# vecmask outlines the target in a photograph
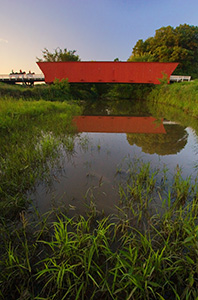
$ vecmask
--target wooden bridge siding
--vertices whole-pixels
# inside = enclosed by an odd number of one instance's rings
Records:
[[[45,76],[45,81],[49,83],[53,82],[55,78],[61,79],[68,78],[69,82],[85,82],[89,83],[93,82],[98,83],[96,82],[114,83],[112,82],[123,83],[151,83],[158,84],[160,83],[158,79],[163,77],[163,73],[167,74],[168,79],[172,73],[175,69],[179,63],[168,63],[128,62],[39,62],[38,65],[44,74]]]

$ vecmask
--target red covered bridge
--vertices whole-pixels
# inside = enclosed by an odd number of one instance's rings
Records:
[[[141,83],[149,83],[158,84],[160,83],[159,79],[162,79],[165,73],[170,79],[170,76],[175,69],[179,63],[146,62],[101,62],[89,61],[85,62],[81,61],[73,62],[36,62],[44,74],[46,83],[52,83],[56,78],[61,79],[59,80],[68,78],[69,82],[74,83]]]

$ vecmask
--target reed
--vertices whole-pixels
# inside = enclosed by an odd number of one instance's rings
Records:
[[[120,200],[117,214],[106,216],[95,209],[94,203],[90,203],[85,215],[76,215],[71,217],[60,209],[54,210],[42,216],[35,210],[35,220],[24,211],[20,213],[20,218],[16,227],[16,222],[2,222],[1,230],[0,257],[0,274],[1,295],[2,299],[16,299],[20,298],[33,299],[170,299],[194,299],[198,297],[197,266],[197,251],[198,227],[197,223],[198,207],[198,192],[196,182],[192,183],[189,179],[182,179],[181,171],[177,169],[172,181],[159,180],[162,176],[167,177],[167,170],[161,171],[152,170],[149,164],[143,164],[140,160],[128,167],[128,176],[126,182],[122,181],[120,185]],[[157,206],[152,207],[156,200],[160,200],[163,210],[159,210]],[[135,187],[139,184],[139,191],[134,193]],[[186,200],[181,202],[181,198]]]
[[[0,206],[1,216],[8,217],[16,216],[16,212],[24,208],[28,203],[25,192],[33,187],[39,178],[43,178],[47,180],[50,173],[50,169],[54,163],[58,161],[58,156],[63,146],[67,152],[72,152],[74,148],[74,136],[75,130],[71,125],[72,117],[80,111],[79,107],[65,103],[54,103],[43,101],[31,101],[15,100],[8,98],[1,98],[0,103],[0,149],[1,153],[0,160],[0,179],[1,183],[0,194]]]
[[[188,114],[196,118],[198,117],[198,80],[194,80],[190,82],[188,82],[176,83],[168,85],[169,84],[164,84],[160,85],[152,90],[147,99],[155,103],[164,103],[182,110],[183,111]]]

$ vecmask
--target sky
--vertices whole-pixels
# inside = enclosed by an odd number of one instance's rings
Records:
[[[155,30],[169,25],[175,28],[181,24],[186,24],[198,26],[198,0],[99,0],[0,0],[0,74],[8,74],[13,70],[16,72],[20,70],[28,72],[30,70],[38,74],[42,73],[36,63],[37,57],[42,59],[42,51],[46,48],[52,53],[58,46],[62,49],[75,50],[82,61],[96,60],[97,61],[112,61],[117,58],[122,61],[126,61],[131,54],[134,46],[139,39],[145,40],[155,35]]]

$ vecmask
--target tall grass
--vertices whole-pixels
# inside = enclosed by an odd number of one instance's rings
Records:
[[[77,215],[72,218],[60,211],[52,212],[40,217],[37,213],[34,223],[23,210],[20,215],[20,219],[18,223],[7,222],[1,225],[0,258],[0,287],[2,299],[102,299],[197,299],[197,250],[198,227],[197,223],[198,205],[198,196],[197,185],[190,185],[176,175],[172,186],[167,191],[158,185],[156,175],[149,170],[146,164],[135,176],[132,170],[133,179],[123,186],[117,215],[107,216],[97,213],[92,205],[85,216]],[[153,189],[159,191],[163,213],[153,209],[152,204],[148,199],[154,197]],[[143,185],[139,187],[138,193],[134,193],[134,188],[141,181]],[[186,186],[188,186],[190,198],[186,197]],[[185,196],[185,203],[180,200]],[[51,221],[53,212],[53,221]]]
[[[180,109],[196,118],[198,117],[198,80],[193,80],[195,81],[188,82],[169,84],[171,85],[164,84],[160,85],[151,91],[152,92],[148,95],[148,99],[153,102],[158,103],[164,103],[166,104]]]
[[[152,171],[148,165],[141,165],[138,172],[131,168],[128,183],[123,185],[123,190],[118,209],[118,214],[107,216],[95,211],[91,204],[85,215],[77,215],[71,218],[60,210],[53,211],[43,216],[35,215],[35,222],[25,212],[21,212],[19,224],[6,223],[1,226],[0,258],[0,275],[1,295],[2,299],[141,299],[197,299],[198,295],[197,266],[198,225],[197,221],[198,209],[198,191],[196,183],[189,184],[189,180],[182,180],[180,171],[176,172],[174,180],[171,185],[167,181],[167,187],[161,185],[157,179],[158,173]],[[153,210],[151,201],[147,201],[148,196],[155,197],[154,190],[158,190],[163,211]],[[139,183],[141,191],[134,193],[134,188]],[[186,196],[186,186],[191,197]],[[185,199],[185,204],[181,199],[182,192]],[[138,207],[137,194],[141,202]]]
[[[90,83],[69,83],[67,79],[60,80],[56,79],[53,84],[49,85],[45,84],[41,84],[30,87],[19,85],[11,85],[3,83],[0,83],[0,97],[8,96],[13,98],[18,99],[22,98],[24,100],[28,99],[32,99],[36,100],[41,99],[49,101],[68,101],[74,99],[86,100],[111,99],[115,100],[120,99],[131,99],[135,100],[140,99],[145,99],[148,94],[154,86],[153,85],[135,84],[132,85],[128,84],[118,84],[96,83],[98,84]]]
[[[56,101],[62,102],[67,101],[78,99],[84,100],[91,99],[95,99],[99,97],[99,94],[94,84],[69,84],[67,79],[60,80],[62,81],[57,80],[51,85],[44,84],[40,84],[33,86],[11,85],[3,83],[0,83],[0,97],[12,97],[15,99],[21,99],[25,100],[29,99],[38,100],[40,99],[53,102]]]
[[[73,151],[72,137],[75,130],[71,124],[73,114],[79,113],[80,109],[75,105],[70,105],[66,103],[54,103],[43,101],[31,101],[15,100],[8,98],[1,98],[0,103],[0,150],[1,154],[0,159],[0,206],[1,216],[8,217],[14,216],[18,210],[20,211],[27,203],[25,193],[28,189],[32,188],[37,180],[42,177],[47,179],[51,167],[57,160],[60,147],[64,147],[69,151]]]
[[[38,100],[41,99],[49,101],[65,101],[73,99],[69,84],[67,80],[62,80],[61,82],[55,81],[56,82],[52,85],[41,84],[30,87],[31,86],[16,85],[12,85],[1,83],[0,84],[0,97],[11,97],[15,99],[21,99],[25,100],[30,99]]]

